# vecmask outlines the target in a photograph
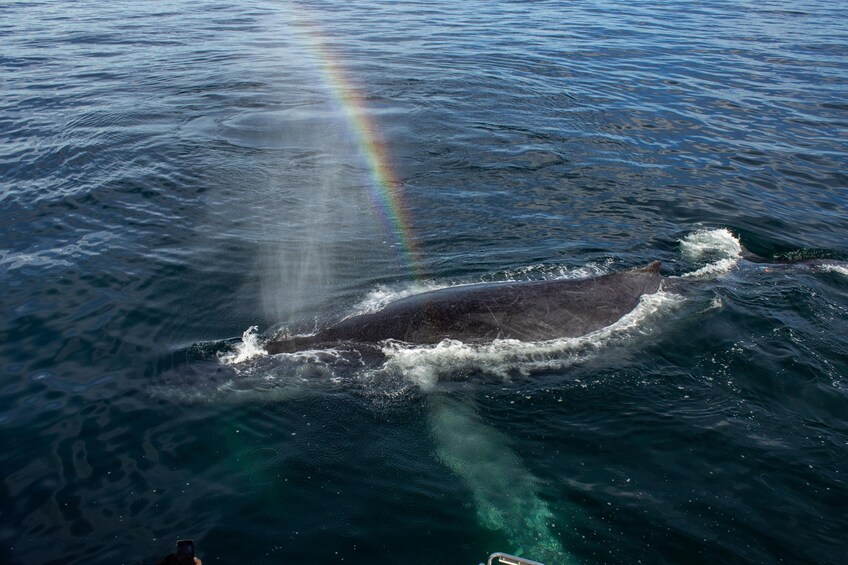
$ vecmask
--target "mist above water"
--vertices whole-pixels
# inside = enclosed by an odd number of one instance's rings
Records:
[[[341,168],[332,164],[314,165],[307,167],[306,174],[300,173],[295,183],[272,187],[271,193],[280,192],[280,201],[270,203],[274,213],[264,215],[264,244],[260,254],[261,290],[263,312],[267,317],[280,321],[289,321],[297,314],[314,310],[324,303],[332,293],[334,283],[338,276],[336,270],[340,253],[338,237],[341,226],[364,222],[356,216],[355,196],[341,189]]]
[[[368,109],[346,107],[344,87],[335,84],[326,67],[328,57],[336,57],[320,45],[319,29],[311,22],[304,27],[305,13],[286,14],[292,45],[279,55],[286,74],[280,85],[278,110],[239,118],[242,132],[251,122],[252,137],[263,137],[264,146],[276,149],[262,214],[263,245],[260,250],[261,304],[266,318],[283,324],[309,323],[332,310],[331,297],[337,296],[352,272],[362,272],[362,263],[381,258],[387,237],[369,199],[372,180],[368,161],[360,142],[360,134],[351,120],[351,113]]]

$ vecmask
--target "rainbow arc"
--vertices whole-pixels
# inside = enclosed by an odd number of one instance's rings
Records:
[[[368,172],[367,187],[369,199],[373,209],[382,222],[384,231],[396,249],[399,259],[412,276],[420,277],[420,264],[417,250],[414,246],[408,208],[403,201],[402,186],[393,168],[389,153],[361,93],[348,78],[338,55],[327,45],[320,28],[303,10],[292,5],[293,23],[306,39],[308,49],[315,56],[323,79],[332,95],[338,103],[350,132],[353,136]]]

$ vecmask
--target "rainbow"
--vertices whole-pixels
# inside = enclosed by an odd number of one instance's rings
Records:
[[[320,29],[306,13],[292,3],[292,23],[306,38],[306,46],[317,60],[320,72],[327,86],[338,103],[350,131],[354,137],[368,171],[368,195],[373,209],[382,222],[384,231],[397,252],[399,261],[413,277],[421,278],[419,255],[414,243],[408,209],[403,200],[401,184],[393,168],[388,150],[359,90],[352,84],[342,66],[339,57],[327,46]]]

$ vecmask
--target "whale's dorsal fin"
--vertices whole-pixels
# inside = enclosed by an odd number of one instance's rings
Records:
[[[657,260],[652,262],[645,266],[636,268],[631,270],[631,272],[636,272],[650,274],[659,274],[661,266],[661,261]]]

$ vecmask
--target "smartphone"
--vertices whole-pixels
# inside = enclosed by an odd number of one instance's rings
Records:
[[[194,549],[194,540],[187,539],[185,540],[178,540],[176,544],[176,555],[182,559],[193,561],[195,553]]]

